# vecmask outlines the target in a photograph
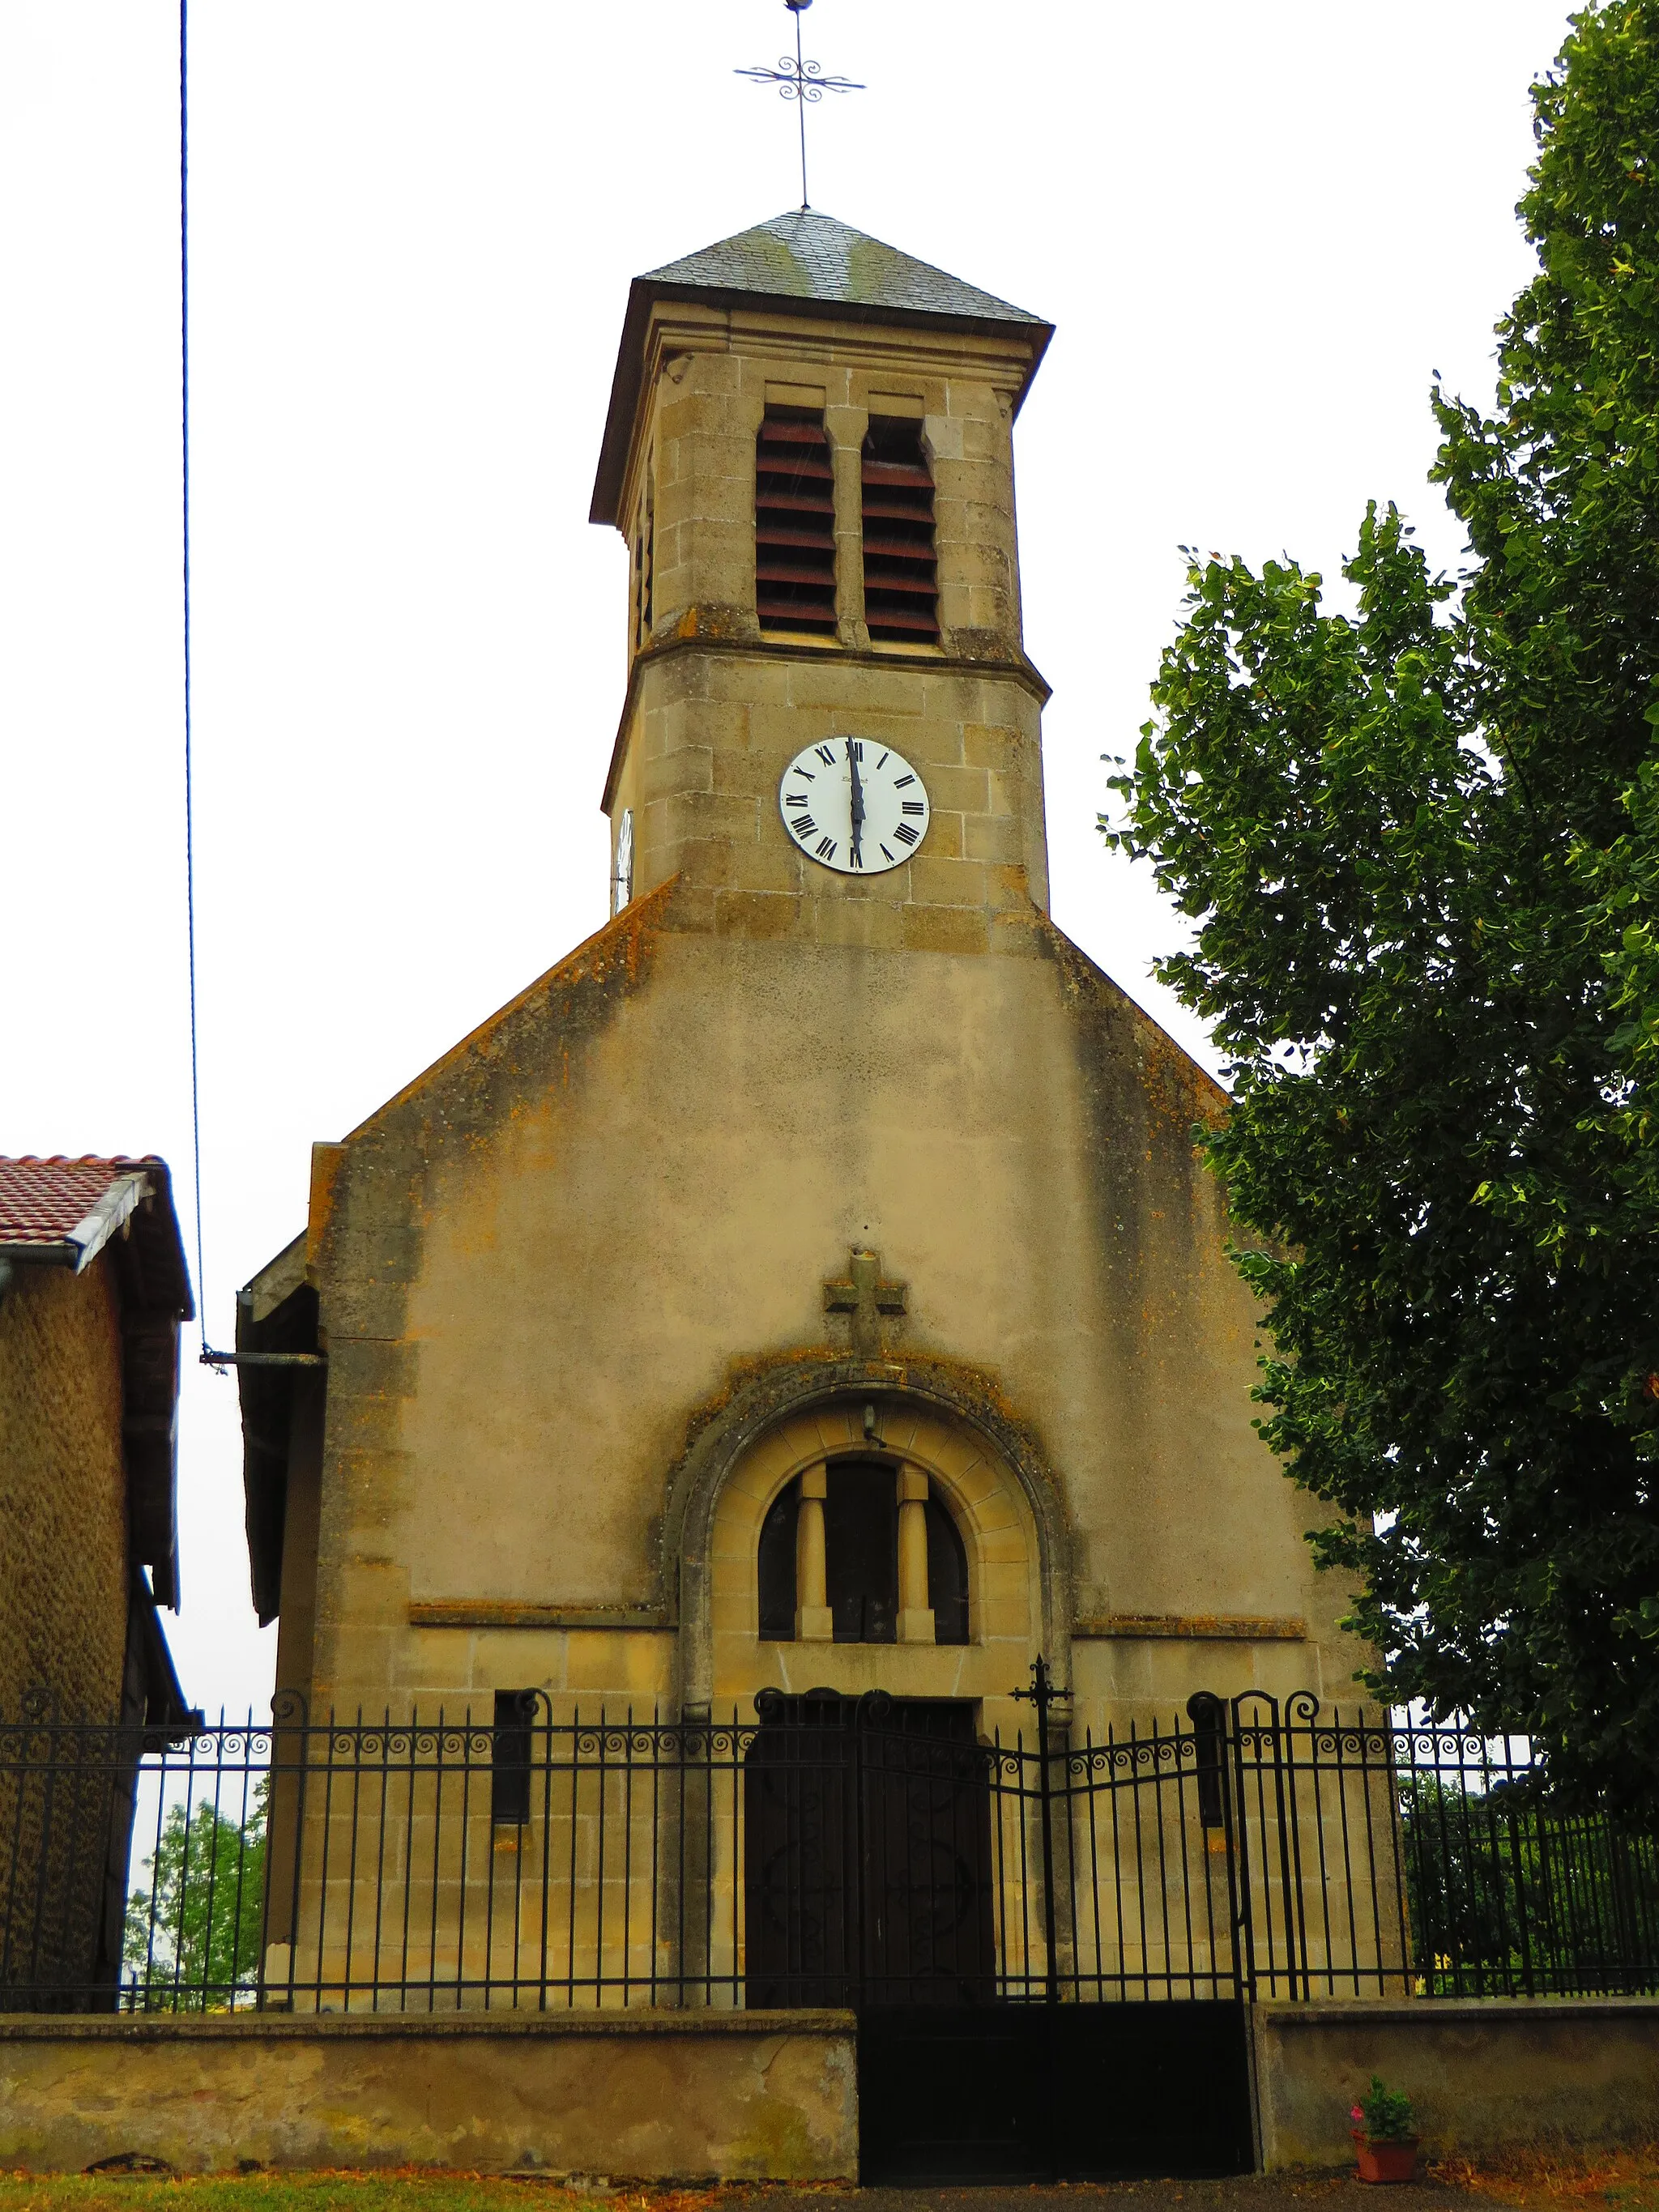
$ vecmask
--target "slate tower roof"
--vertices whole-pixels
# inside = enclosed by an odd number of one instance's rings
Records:
[[[1042,319],[815,210],[793,210],[646,274],[641,283],[780,295],[825,302],[878,307],[915,313],[937,314],[1041,325]]]
[[[794,312],[878,322],[936,321],[955,330],[1020,328],[1036,335],[1026,387],[1042,357],[1053,328],[1040,318],[816,210],[792,210],[635,278],[630,291],[590,514],[595,523],[614,523],[641,374],[641,350],[653,301],[696,298],[729,306],[778,307],[787,301]]]

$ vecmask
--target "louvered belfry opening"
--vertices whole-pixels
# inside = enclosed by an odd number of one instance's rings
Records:
[[[835,529],[832,459],[821,415],[809,409],[769,405],[758,434],[757,450],[756,535],[757,611],[762,628],[836,636]]]
[[[877,417],[871,420],[862,453],[862,521],[866,618],[872,644],[892,641],[932,643],[939,639],[933,483],[917,421]]]

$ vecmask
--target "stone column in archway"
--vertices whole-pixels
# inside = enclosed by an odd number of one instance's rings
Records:
[[[928,1476],[921,1469],[906,1466],[898,1470],[898,1601],[897,1640],[902,1643],[930,1644],[935,1642],[935,1615],[930,1606],[926,1510],[928,1494]]]
[[[827,1468],[822,1465],[804,1471],[800,1478],[796,1546],[796,1638],[799,1641],[833,1641],[833,1616],[828,1602],[824,1503],[827,1493]]]

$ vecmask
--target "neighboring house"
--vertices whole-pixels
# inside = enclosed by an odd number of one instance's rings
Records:
[[[145,1729],[181,1731],[191,1725],[156,1610],[179,1607],[175,1473],[179,1325],[195,1311],[166,1164],[156,1158],[0,1158],[0,2006],[32,1987],[82,1984],[87,2003],[117,1979],[135,1776]],[[98,1769],[68,1816],[61,1768],[76,1761]],[[107,1731],[114,1726],[127,1737],[112,1760]]]

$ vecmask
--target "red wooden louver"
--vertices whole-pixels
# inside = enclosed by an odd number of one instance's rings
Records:
[[[939,636],[933,483],[917,422],[872,417],[863,448],[861,476],[866,618],[872,645],[891,641],[935,642]]]
[[[756,537],[757,613],[762,628],[835,636],[836,633],[835,526],[831,456],[821,416],[806,409],[769,407],[758,434],[757,448]]]

